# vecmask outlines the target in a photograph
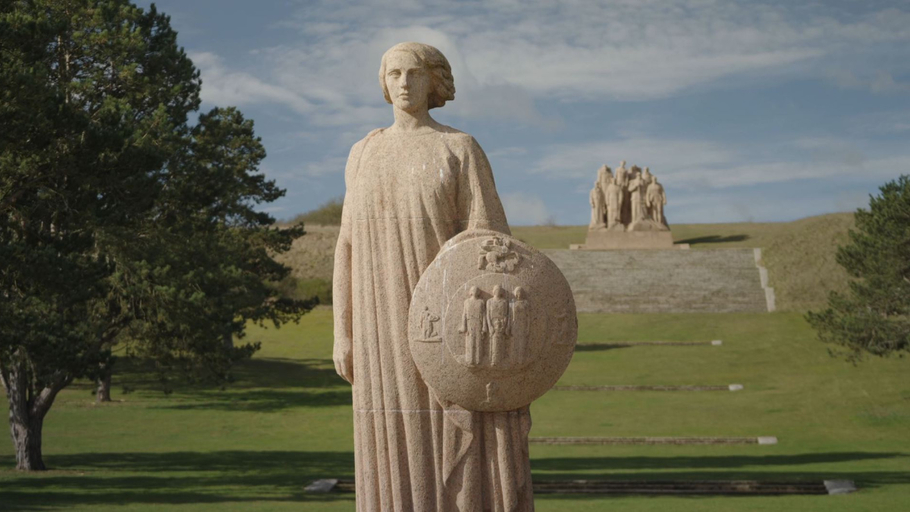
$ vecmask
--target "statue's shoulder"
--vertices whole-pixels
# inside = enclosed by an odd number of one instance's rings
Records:
[[[471,135],[465,132],[443,125],[440,131],[444,136],[448,146],[455,154],[475,158],[479,155],[485,155],[484,151],[476,139]]]
[[[470,134],[446,125],[441,125],[437,131],[453,144],[459,144],[466,147],[477,144],[476,140]]]
[[[365,137],[361,139],[352,146],[351,151],[353,153],[361,151],[365,146],[369,140],[383,132],[386,128],[378,128],[369,132]]]

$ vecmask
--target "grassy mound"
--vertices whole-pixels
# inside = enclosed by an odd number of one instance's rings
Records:
[[[762,248],[764,266],[768,267],[770,286],[775,288],[778,309],[782,311],[803,311],[824,307],[830,290],[846,290],[849,278],[834,259],[837,246],[846,243],[848,230],[854,226],[853,213],[836,213],[806,218],[791,222],[777,223],[682,224],[671,226],[676,243],[688,243],[692,250],[727,248]],[[301,285],[316,288],[331,287],[334,249],[338,228],[334,226],[307,226],[308,234],[295,242],[291,251],[277,258],[294,269],[293,276]],[[516,237],[540,249],[568,248],[570,244],[584,243],[587,226],[519,226],[512,229]]]
[[[324,226],[338,226],[341,222],[341,218],[343,202],[343,198],[334,198],[315,209],[297,216],[288,221],[283,222],[283,224],[297,224],[302,222],[307,226],[315,225]]]
[[[580,345],[560,385],[745,385],[738,392],[618,392],[552,391],[532,405],[532,436],[778,436],[780,443],[772,446],[531,446],[531,466],[535,479],[699,480],[710,479],[798,480],[855,479],[862,491],[848,496],[721,497],[643,497],[537,495],[537,511],[629,511],[698,510],[703,512],[821,510],[840,512],[859,510],[904,510],[910,501],[906,426],[910,418],[910,382],[906,379],[907,361],[899,359],[871,360],[856,366],[829,357],[799,313],[762,314],[580,315]],[[0,443],[0,510],[95,511],[125,510],[338,511],[354,509],[353,495],[306,495],[301,489],[315,478],[353,478],[353,432],[350,387],[333,373],[331,309],[321,308],[280,330],[251,328],[248,339],[262,341],[263,349],[237,369],[237,381],[223,390],[203,386],[178,388],[167,397],[156,389],[153,377],[125,364],[115,377],[113,404],[94,405],[89,382],[81,381],[61,394],[45,423],[44,454],[51,471],[41,474],[16,473],[10,440]],[[603,342],[660,340],[703,341],[722,338],[723,346],[652,346],[609,348]],[[121,385],[135,389],[130,395],[119,392]]]

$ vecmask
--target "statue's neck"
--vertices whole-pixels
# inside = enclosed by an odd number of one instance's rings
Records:
[[[415,132],[424,131],[428,129],[434,129],[440,126],[429,114],[428,109],[421,109],[415,112],[408,112],[397,107],[393,107],[395,121],[390,129],[396,132]]]

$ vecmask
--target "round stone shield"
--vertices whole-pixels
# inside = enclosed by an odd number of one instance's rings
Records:
[[[408,329],[411,354],[423,378],[439,397],[473,411],[509,411],[528,405],[552,387],[566,369],[574,352],[577,335],[577,320],[574,299],[567,281],[554,263],[534,248],[510,236],[491,231],[479,230],[460,234],[445,245],[420,278],[411,300]]]

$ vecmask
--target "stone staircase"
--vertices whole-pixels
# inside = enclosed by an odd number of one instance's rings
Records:
[[[766,312],[773,309],[773,289],[766,288],[757,263],[761,253],[752,249],[714,249],[710,250],[634,250],[610,251],[550,250],[543,251],[564,273],[574,294],[578,312],[644,313],[699,312]]]

